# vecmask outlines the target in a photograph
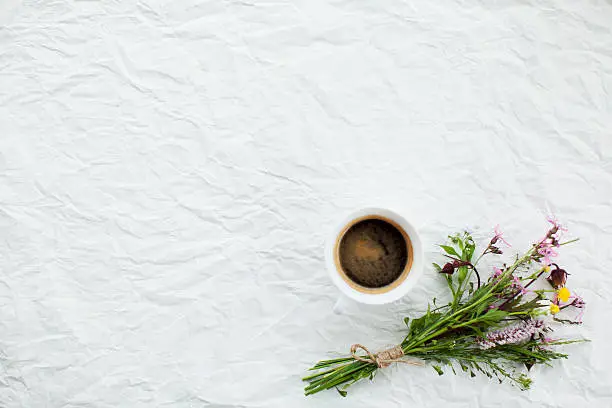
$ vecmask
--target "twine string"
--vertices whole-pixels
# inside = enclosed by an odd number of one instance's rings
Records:
[[[375,364],[380,368],[384,368],[389,366],[393,363],[402,363],[420,366],[424,365],[417,361],[402,359],[405,355],[401,346],[400,345],[375,353],[370,352],[366,347],[360,344],[353,344],[351,347],[351,355],[355,360],[373,364]],[[366,352],[368,358],[357,355],[356,353],[359,348]]]

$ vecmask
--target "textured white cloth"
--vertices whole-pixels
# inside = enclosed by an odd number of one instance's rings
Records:
[[[88,1],[28,0],[6,2],[0,22],[0,404],[2,408],[211,407],[557,407],[612,406],[610,292],[612,285],[612,100],[612,5],[603,1],[444,1],[440,2],[280,0]],[[554,212],[582,241],[563,250],[559,262],[571,273],[567,285],[586,299],[585,325],[565,331],[594,342],[564,347],[572,356],[550,368],[533,369],[534,390],[527,392],[480,377],[438,375],[431,368],[404,366],[386,368],[372,384],[358,384],[344,400],[334,391],[304,398],[300,376],[318,359],[349,352],[351,343],[361,343],[373,350],[402,340],[402,317],[423,311],[429,298],[446,296],[442,281],[429,266],[417,289],[400,302],[385,307],[350,306],[347,315],[333,315],[332,308],[338,294],[324,271],[322,241],[331,225],[348,211],[365,204],[393,206],[415,223],[423,235],[427,263],[440,259],[434,245],[456,229],[468,227],[482,240],[498,222],[517,251],[526,248],[546,230],[545,213]]]

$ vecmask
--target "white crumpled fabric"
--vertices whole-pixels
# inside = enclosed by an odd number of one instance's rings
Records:
[[[1,408],[280,407],[612,407],[610,297],[612,282],[612,100],[612,4],[602,1],[451,1],[415,3],[392,0],[130,1],[4,0],[0,9],[0,400]],[[344,400],[334,391],[305,398],[300,379],[315,360],[348,352],[354,342],[374,349],[400,341],[404,333],[402,318],[422,312],[430,298],[447,296],[441,280],[428,265],[417,290],[396,304],[379,307],[351,305],[343,316],[331,312],[338,293],[324,270],[322,243],[331,225],[350,210],[363,205],[393,206],[415,223],[422,235],[427,263],[441,259],[435,246],[449,233],[468,226],[483,241],[498,222],[516,251],[524,250],[547,229],[545,214],[554,212],[582,241],[564,248],[558,260],[571,274],[568,285],[588,302],[584,325],[559,330],[554,334],[590,338],[593,342],[563,347],[570,359],[533,370],[534,388],[527,392],[480,377],[438,375],[431,368],[403,366],[386,368],[373,382],[355,385]]]

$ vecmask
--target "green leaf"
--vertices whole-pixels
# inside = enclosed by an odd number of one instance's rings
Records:
[[[519,310],[514,310],[515,307],[518,306],[522,299],[522,297],[520,294],[513,299],[509,301],[507,301],[503,307],[504,310],[509,311],[517,311]]]
[[[434,369],[440,376],[444,374],[444,373],[440,366],[434,365],[432,366]]]
[[[477,316],[478,316],[484,313],[487,309],[489,305],[488,302],[481,302],[474,310],[474,315]]]
[[[439,245],[448,255],[455,256],[459,258],[460,258],[460,256],[455,250],[453,247],[445,245]]]
[[[475,244],[471,236],[468,235],[468,237],[466,241],[466,245],[464,253],[465,253],[466,260],[471,261],[473,255],[475,251]]]
[[[438,272],[439,272],[443,269],[436,263],[432,263],[432,264],[436,270]]]
[[[483,314],[479,320],[482,322],[484,322],[489,325],[497,323],[508,316],[508,313],[504,311],[497,309],[490,309],[484,315]]]
[[[404,320],[405,325],[409,327],[409,323],[410,319],[409,317],[405,317]]]
[[[517,296],[516,300],[513,301],[506,305],[505,309],[510,312],[524,312],[533,310],[544,306],[546,304],[542,302],[541,303],[539,298],[537,297],[527,302],[520,304],[518,304],[522,296]]]
[[[441,313],[437,312],[430,312],[428,308],[428,310],[424,315],[419,318],[413,319],[410,325],[408,337],[412,336],[428,328],[432,324],[438,321],[442,315]]]
[[[342,390],[336,387],[336,389],[338,392],[342,397],[346,397],[347,395],[347,391]]]

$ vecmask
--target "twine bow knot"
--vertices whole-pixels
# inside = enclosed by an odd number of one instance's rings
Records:
[[[401,357],[405,356],[404,352],[401,346],[399,345],[393,347],[376,353],[372,353],[364,346],[360,344],[353,344],[351,347],[351,355],[355,360],[373,364],[375,364],[380,368],[384,368],[389,366],[395,362],[421,366],[423,364],[416,361],[406,360]],[[359,356],[355,353],[359,349],[361,349],[367,353],[367,358]]]

